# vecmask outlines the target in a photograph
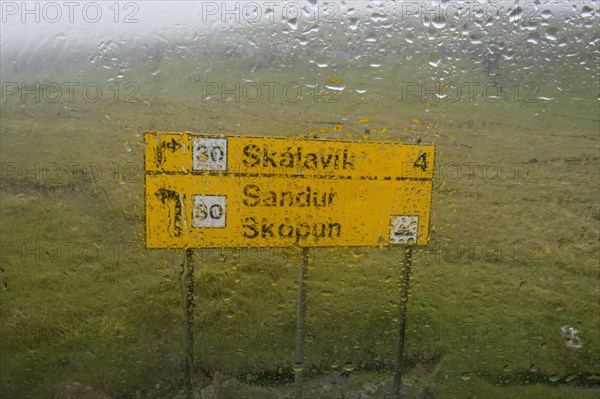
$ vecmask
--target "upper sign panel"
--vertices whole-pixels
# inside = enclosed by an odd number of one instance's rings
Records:
[[[320,178],[406,179],[419,179],[428,180],[433,178],[434,146],[395,143],[343,141],[268,137],[222,136],[182,133],[147,132],[145,136],[146,146],[146,172],[154,173],[181,174],[231,174],[241,176],[302,176]]]

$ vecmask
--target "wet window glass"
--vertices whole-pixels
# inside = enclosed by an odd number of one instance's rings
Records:
[[[600,391],[599,189],[600,91],[599,1],[325,0],[227,1],[1,1],[0,6],[0,356],[0,398],[119,399],[262,398],[597,398]]]

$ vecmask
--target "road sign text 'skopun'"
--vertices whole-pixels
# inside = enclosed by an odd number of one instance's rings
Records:
[[[434,146],[378,142],[366,142],[260,137],[202,135],[198,134],[147,132],[145,136],[146,204],[146,244],[148,248],[280,247],[298,244],[304,246],[359,246],[426,245],[428,240],[432,187]]]

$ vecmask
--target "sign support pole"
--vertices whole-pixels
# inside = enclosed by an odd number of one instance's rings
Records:
[[[396,357],[395,370],[393,384],[393,394],[395,399],[400,399],[400,392],[403,367],[403,359],[405,339],[407,309],[410,281],[410,275],[412,260],[413,248],[409,246],[410,247],[402,247],[401,249],[403,253],[402,268],[400,284],[400,294],[399,311],[397,332],[398,336],[396,350]]]
[[[307,295],[305,283],[305,275],[307,272],[309,261],[309,247],[303,247],[301,251],[301,262],[299,266],[298,298],[297,303],[296,338],[295,363],[294,365],[296,392],[295,399],[302,399],[303,393],[303,371],[305,366],[304,363],[304,329],[306,309],[307,299]]]
[[[194,315],[194,281],[193,277],[194,271],[194,264],[193,257],[195,253],[195,249],[191,248],[186,248],[182,271],[183,300],[185,316],[185,329],[186,337],[185,354],[186,352],[184,375],[184,384],[186,399],[193,399],[193,390],[192,377],[194,373],[194,357],[193,353],[194,345],[193,327]]]

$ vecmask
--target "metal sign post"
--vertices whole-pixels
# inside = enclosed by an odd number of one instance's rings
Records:
[[[305,327],[304,329],[307,301],[307,295],[305,283],[305,276],[308,270],[309,258],[309,248],[303,247],[301,251],[301,262],[298,268],[299,272],[298,279],[298,291],[296,323],[296,341],[295,362],[294,366],[296,391],[296,399],[302,399],[303,393],[304,356],[304,345]]]
[[[412,257],[413,247],[400,247],[401,251],[403,252],[402,267],[399,284],[400,288],[400,295],[397,332],[396,358],[393,385],[393,394],[395,399],[400,399],[400,394],[402,375],[404,368],[404,351],[406,324],[407,311],[410,283],[410,274],[412,262]]]
[[[185,327],[186,339],[185,352],[186,354],[184,370],[184,386],[186,399],[193,399],[193,381],[192,377],[194,373],[194,336],[193,332],[194,316],[194,309],[195,305],[194,300],[194,262],[193,258],[195,250],[190,248],[186,248],[182,266],[182,272],[181,276],[183,295],[183,302],[185,314]]]

